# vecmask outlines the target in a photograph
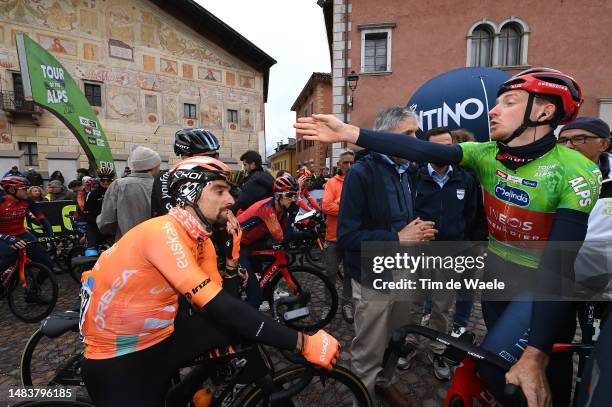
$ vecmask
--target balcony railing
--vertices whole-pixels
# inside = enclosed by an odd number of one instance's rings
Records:
[[[22,94],[8,91],[2,91],[0,94],[0,108],[5,111],[13,112],[18,113],[42,113],[42,109],[31,101],[27,101]]]
[[[0,107],[5,113],[9,121],[13,123],[15,114],[32,114],[32,119],[37,126],[38,126],[43,109],[32,102],[25,99],[23,94],[9,91],[2,91],[0,94]]]

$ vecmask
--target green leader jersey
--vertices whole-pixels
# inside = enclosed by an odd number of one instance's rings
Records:
[[[478,176],[483,188],[483,196],[489,235],[489,248],[493,253],[510,262],[536,269],[550,232],[556,210],[561,208],[575,210],[589,214],[598,198],[601,182],[601,174],[596,164],[589,160],[580,153],[560,145],[556,145],[544,155],[514,170],[508,169],[497,159],[498,147],[495,141],[481,143],[477,142],[460,143],[463,154],[460,165],[472,169]]]

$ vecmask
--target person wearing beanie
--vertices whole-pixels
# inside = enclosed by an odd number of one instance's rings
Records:
[[[76,200],[76,194],[72,191],[66,188],[61,181],[57,180],[51,180],[47,186],[48,194],[46,198],[50,201],[69,200]]]
[[[609,162],[610,156],[606,151],[610,145],[610,128],[608,124],[599,118],[585,117],[579,117],[572,122],[562,128],[558,138],[558,143],[582,153],[586,157],[599,165],[603,178],[605,179],[610,177],[610,169]]]
[[[610,280],[608,271],[605,265],[612,261],[609,251],[609,243],[612,239],[612,217],[609,212],[612,207],[612,155],[605,151],[610,147],[610,128],[607,123],[598,118],[586,117],[580,117],[562,128],[558,138],[558,143],[582,153],[586,157],[597,164],[602,174],[602,185],[599,198],[589,216],[587,233],[583,244],[576,259],[574,268],[576,281],[583,289],[591,290],[590,298],[597,293],[610,290]]]
[[[115,180],[107,189],[102,204],[102,210],[96,221],[101,233],[109,236],[113,235],[117,241],[132,228],[151,217],[151,195],[155,176],[159,175],[161,159],[158,153],[148,147],[137,146],[128,157],[128,164],[132,171],[128,176]]]

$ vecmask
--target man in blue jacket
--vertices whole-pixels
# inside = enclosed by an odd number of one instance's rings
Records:
[[[415,212],[417,217],[434,222],[438,231],[435,241],[464,241],[466,226],[471,224],[476,214],[478,189],[474,178],[465,170],[457,166],[429,163],[424,165],[419,169],[416,177],[415,192]],[[443,332],[448,332],[449,320],[449,312],[454,295],[452,290],[432,290],[430,294],[431,302],[431,316],[429,322],[430,328]],[[450,380],[450,369],[445,359],[441,356],[446,347],[435,341],[431,341],[431,358],[436,378],[443,381]],[[448,145],[453,145],[451,133],[446,127],[431,128],[426,134],[425,139],[431,142]]]
[[[394,372],[382,372],[382,359],[390,336],[393,330],[407,323],[413,322],[407,312],[406,302],[395,301],[391,296],[376,294],[373,289],[362,283],[362,273],[372,273],[372,270],[361,270],[361,242],[408,242],[433,240],[436,231],[432,222],[415,219],[408,171],[411,164],[404,159],[371,152],[356,163],[346,177],[341,198],[337,234],[339,247],[344,250],[344,265],[351,272],[353,298],[355,306],[354,326],[355,334],[350,350],[352,371],[360,377],[373,398],[377,395],[392,406],[410,406],[409,400],[390,383]],[[400,107],[391,107],[378,114],[374,127],[379,130],[402,134],[397,137],[414,137],[418,128],[416,116],[411,109]],[[372,279],[364,274],[364,280]],[[377,299],[371,300],[376,295]]]

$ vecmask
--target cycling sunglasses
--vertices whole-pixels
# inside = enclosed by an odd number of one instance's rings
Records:
[[[295,192],[285,192],[280,194],[282,195],[280,196],[291,199],[295,199],[297,197],[297,193]]]

